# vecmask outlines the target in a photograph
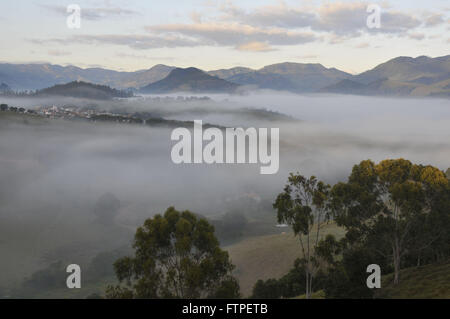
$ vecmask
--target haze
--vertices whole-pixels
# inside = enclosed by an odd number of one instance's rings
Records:
[[[259,175],[259,164],[207,165],[174,165],[170,159],[171,146],[170,128],[153,128],[140,125],[94,123],[44,119],[40,122],[14,121],[0,120],[0,251],[2,255],[0,287],[7,289],[19,285],[24,277],[58,259],[86,263],[99,252],[129,245],[135,229],[144,219],[163,212],[170,204],[181,210],[188,209],[213,219],[227,211],[230,202],[254,193],[270,208],[270,204],[281,190],[289,173],[298,171],[306,175],[315,175],[329,183],[334,183],[347,177],[353,165],[365,159],[406,158],[416,163],[431,164],[444,170],[450,167],[450,111],[447,100],[433,99],[403,99],[326,95],[301,96],[282,93],[265,92],[241,96],[216,95],[209,101],[180,104],[148,101],[144,99],[105,102],[70,99],[59,100],[5,100],[11,105],[34,106],[49,103],[57,105],[70,103],[80,105],[97,104],[99,108],[113,110],[124,109],[130,112],[147,112],[171,119],[189,120],[200,119],[213,125],[227,126],[280,127],[280,171],[275,175]],[[93,214],[94,203],[105,193],[113,193],[121,202],[120,214],[116,217],[114,225],[107,226],[96,223]],[[270,114],[281,115],[272,119]]]

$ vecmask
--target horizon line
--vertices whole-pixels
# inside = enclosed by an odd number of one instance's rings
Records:
[[[184,69],[192,67],[203,71],[208,72],[223,70],[228,70],[236,68],[247,68],[256,71],[263,69],[264,67],[288,63],[310,65],[321,65],[328,69],[335,69],[353,75],[360,74],[373,69],[373,68],[366,69],[365,71],[357,72],[356,73],[352,72],[344,71],[338,68],[332,66],[328,67],[321,63],[320,62],[312,63],[286,61],[265,65],[259,68],[252,68],[241,65],[238,65],[227,68],[217,68],[210,70],[206,70],[193,66],[182,67],[160,63],[155,64],[148,68],[139,69],[132,71],[127,71],[109,68],[101,66],[82,67],[70,63],[56,64],[46,61],[17,62],[0,61],[0,64],[19,65],[46,65],[64,67],[73,67],[78,68],[83,70],[96,69],[100,69],[122,73],[134,73],[143,71],[147,71],[159,65],[164,66]],[[421,57],[434,58],[439,58],[449,56],[449,54],[445,55],[441,55],[432,57],[428,55],[419,55],[415,57],[410,56],[406,55],[402,55],[396,56],[385,61],[377,65],[390,61],[394,59],[403,57],[416,59]]]

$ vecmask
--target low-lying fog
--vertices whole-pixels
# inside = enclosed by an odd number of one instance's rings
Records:
[[[0,115],[0,288],[17,286],[25,276],[59,258],[76,263],[84,263],[101,251],[114,249],[128,244],[135,229],[144,219],[163,212],[170,204],[181,210],[188,209],[213,218],[226,212],[229,203],[243,197],[260,198],[270,203],[282,189],[289,172],[297,171],[306,175],[315,175],[331,184],[347,177],[353,165],[365,159],[406,158],[416,163],[431,164],[444,170],[450,167],[450,106],[448,100],[432,99],[403,99],[328,95],[312,96],[264,93],[244,96],[212,96],[213,100],[179,103],[139,99],[105,102],[99,101],[14,99],[0,101],[15,106],[33,107],[45,104],[65,105],[94,104],[104,110],[138,112],[146,112],[169,119],[191,120],[200,119],[207,123],[231,127],[244,126],[280,128],[280,169],[276,175],[259,175],[260,164],[205,165],[193,164],[174,165],[169,156],[174,143],[170,139],[172,128],[152,128],[140,125],[93,123],[45,119],[33,121],[13,119]],[[95,203],[104,193],[111,193],[120,200],[120,209],[113,225],[105,225],[97,221],[94,212]],[[263,110],[279,112],[287,117]]]

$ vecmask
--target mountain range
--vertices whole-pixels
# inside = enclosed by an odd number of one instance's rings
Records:
[[[320,64],[292,63],[288,62],[270,65],[257,70],[244,67],[207,71],[191,68],[184,69],[159,64],[149,69],[132,72],[122,72],[98,68],[84,69],[72,66],[62,66],[46,64],[0,64],[0,82],[15,90],[38,89],[74,81],[81,81],[110,86],[117,89],[131,89],[144,93],[167,93],[180,91],[193,92],[213,92],[228,93],[235,92],[239,86],[248,89],[265,89],[289,91],[296,93],[324,92],[346,94],[381,95],[446,96],[450,96],[450,55],[433,58],[422,56],[416,58],[408,57],[398,57],[381,64],[370,70],[354,75],[332,68],[327,68]]]
[[[133,94],[129,92],[111,88],[108,86],[95,84],[79,81],[75,81],[65,84],[59,84],[45,89],[39,90],[34,95],[42,97],[49,96],[59,96],[81,98],[104,100],[115,98],[124,98],[131,97]]]
[[[422,56],[416,58],[406,57],[401,57],[395,58],[379,65],[373,69],[351,77],[321,89],[322,92],[327,92],[351,94],[376,95],[401,95],[424,96],[450,96],[450,55],[434,58]]]
[[[162,79],[166,77],[175,67],[158,64],[147,70],[142,70],[134,72],[122,72],[99,68],[92,68],[84,69],[73,66],[63,66],[47,64],[16,64],[0,63],[0,83],[3,82],[13,89],[20,90],[37,90],[47,88],[54,85],[63,84],[74,81],[81,81],[110,86],[118,89],[139,88]]]
[[[210,75],[199,69],[191,67],[189,68],[177,68],[171,71],[168,76],[163,79],[148,85],[140,89],[140,92],[149,94],[154,93],[192,92],[195,93],[233,93],[238,89],[239,85],[217,77]]]
[[[216,75],[228,81],[242,85],[249,85],[261,89],[282,90],[296,92],[314,92],[326,86],[336,83],[341,80],[349,78],[353,75],[333,68],[326,68],[320,64],[307,64],[288,62],[266,66],[258,70],[254,70],[242,68],[238,69],[232,69],[232,73],[228,74],[222,70],[208,72],[211,74]]]

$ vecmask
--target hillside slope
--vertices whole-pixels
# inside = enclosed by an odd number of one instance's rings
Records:
[[[110,86],[116,88],[122,89],[131,88],[138,88],[160,80],[167,76],[174,67],[158,64],[149,69],[132,72],[122,72],[99,68],[89,68],[85,69],[73,66],[64,66],[48,64],[18,64],[0,63],[0,82],[6,82],[13,90],[30,89],[41,89],[55,85],[62,84],[73,81],[82,81]]]
[[[393,273],[382,277],[382,287],[376,294],[376,298],[405,299],[416,299],[421,298],[432,299],[450,299],[450,259],[446,263],[426,265],[421,267],[413,267],[402,270],[400,276],[400,283],[396,286],[393,285]]]
[[[36,93],[39,96],[59,96],[81,98],[99,99],[104,100],[111,99],[116,97],[123,98],[132,96],[131,93],[110,88],[110,87],[101,85],[97,85],[84,82],[75,81],[65,84],[57,85],[41,90]]]
[[[232,245],[223,247],[229,254],[233,264],[236,266],[235,275],[239,281],[242,295],[246,297],[251,294],[254,284],[260,279],[279,278],[286,274],[293,266],[295,259],[301,257],[301,250],[299,241],[291,231],[284,234],[268,235],[252,237]],[[333,222],[324,227],[320,237],[330,234],[335,235],[338,239],[343,237],[345,231],[338,227]]]
[[[314,92],[326,86],[337,83],[339,80],[350,78],[351,75],[342,71],[332,68],[326,68],[320,64],[309,64],[285,62],[266,66],[256,71],[249,72],[237,73],[225,79],[242,85],[252,85],[262,89],[282,90],[296,92]]]
[[[206,92],[211,93],[230,93],[235,91],[238,87],[238,85],[210,75],[199,69],[190,67],[192,68],[177,68],[171,71],[167,77],[161,80],[146,86],[140,89],[140,93],[156,93],[189,92],[202,93]]]
[[[368,84],[378,80],[387,78],[394,81],[407,82],[413,82],[419,84],[428,84],[436,83],[449,78],[450,72],[450,55],[433,58],[421,56],[415,58],[409,57],[399,57],[392,59],[354,77],[353,80],[364,84]]]

